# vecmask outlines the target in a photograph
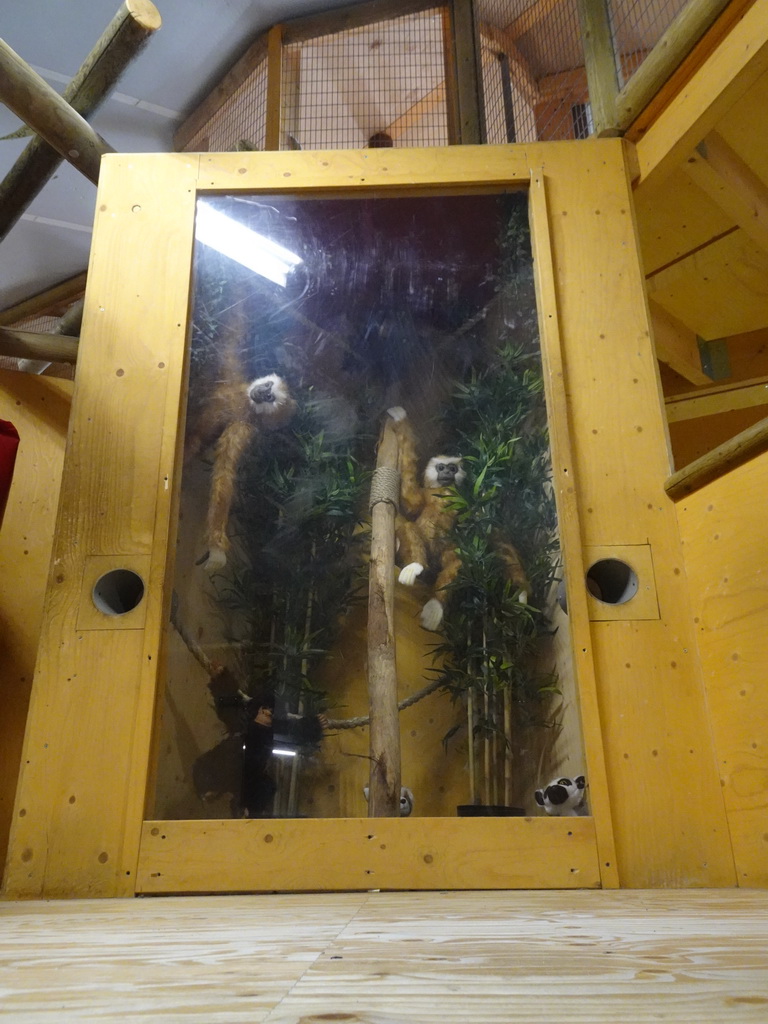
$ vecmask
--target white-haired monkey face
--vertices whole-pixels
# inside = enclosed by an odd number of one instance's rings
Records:
[[[249,384],[247,390],[248,397],[253,404],[255,413],[262,415],[270,415],[285,404],[289,396],[285,382],[278,376],[273,374],[256,379]]]
[[[425,487],[440,487],[461,486],[466,478],[466,474],[462,466],[462,457],[440,455],[430,459],[425,470],[424,479]]]

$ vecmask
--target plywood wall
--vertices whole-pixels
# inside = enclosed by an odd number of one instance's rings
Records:
[[[768,887],[768,688],[766,684],[766,637],[768,633],[768,528],[766,524],[765,497],[768,490],[768,455],[763,455],[680,501],[677,508],[684,544],[685,565],[698,644],[701,654],[711,725],[739,881],[739,885]]]
[[[13,483],[0,534],[0,699],[2,706],[0,717],[0,863],[4,862],[18,776],[20,759],[42,619],[43,603],[50,559],[72,392],[72,382],[2,370],[0,374],[0,418],[11,421],[19,431],[20,441]]]

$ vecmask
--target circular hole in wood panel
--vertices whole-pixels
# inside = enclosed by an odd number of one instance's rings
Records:
[[[617,605],[627,603],[638,591],[638,578],[633,569],[624,561],[614,558],[607,558],[595,562],[589,569],[586,575],[587,588],[592,595],[603,603]]]
[[[137,572],[127,569],[113,569],[101,576],[93,587],[92,597],[94,604],[98,610],[107,615],[119,616],[133,610],[142,600],[144,593],[144,582]]]

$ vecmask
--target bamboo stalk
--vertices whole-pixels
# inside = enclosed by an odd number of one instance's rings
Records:
[[[114,151],[63,98],[34,71],[4,41],[0,39],[0,100],[95,185],[98,181],[101,156]]]
[[[63,98],[78,114],[87,119],[98,108],[132,60],[136,57],[152,35],[161,25],[161,19],[156,7],[148,0],[125,0],[80,68],[63,93]],[[53,174],[61,161],[61,155],[39,136],[31,140],[0,184],[0,241],[5,236]]]
[[[470,804],[474,806],[477,802],[477,790],[476,781],[475,758],[474,729],[474,690],[469,689],[467,699],[468,750],[469,790]]]
[[[395,506],[389,498],[372,494],[371,523],[371,548],[369,572],[368,635],[368,685],[370,716],[370,754],[369,817],[387,816],[398,817],[401,781],[399,720],[397,702],[396,650],[394,624],[394,606]],[[396,471],[399,445],[389,417],[384,425],[378,451],[376,473]]]
[[[512,782],[512,748],[511,743],[512,735],[511,694],[508,688],[505,688],[503,695],[504,733],[505,739],[504,762],[504,806],[511,806]]]

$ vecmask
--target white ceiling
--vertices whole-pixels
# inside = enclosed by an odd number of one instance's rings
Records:
[[[276,22],[349,4],[351,0],[154,0],[164,22],[118,83],[114,92],[90,121],[94,127],[115,150],[122,152],[170,152],[174,130],[257,35]],[[0,244],[0,310],[86,269],[96,188],[65,162]],[[57,90],[62,93],[117,10],[121,0],[1,0],[0,37]],[[25,139],[0,141],[0,177],[4,177],[29,140]],[[0,137],[20,128],[20,121],[0,102]]]

